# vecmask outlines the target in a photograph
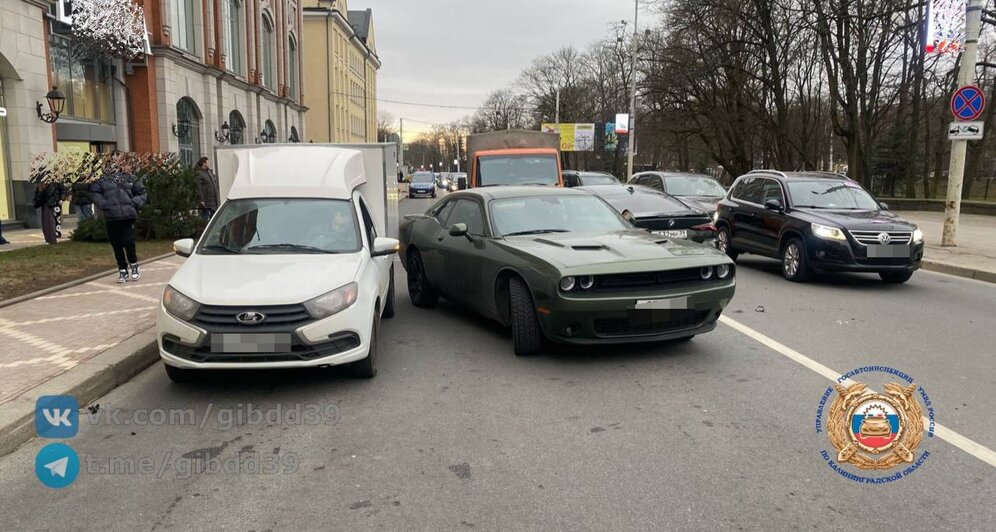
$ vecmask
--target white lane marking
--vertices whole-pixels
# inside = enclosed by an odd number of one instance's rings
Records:
[[[730,327],[786,357],[804,366],[836,383],[842,373],[834,370],[792,349],[753,329],[726,316],[720,316],[720,322]],[[935,435],[971,455],[987,463],[996,468],[996,452],[940,424],[935,423]],[[924,415],[924,422],[929,426],[930,420]]]

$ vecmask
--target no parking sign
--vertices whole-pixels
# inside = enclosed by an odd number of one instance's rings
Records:
[[[982,114],[985,108],[985,95],[979,87],[972,85],[968,85],[958,89],[953,96],[951,102],[951,109],[954,116],[957,120],[964,121],[974,121]]]

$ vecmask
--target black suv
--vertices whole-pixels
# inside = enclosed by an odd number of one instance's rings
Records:
[[[888,211],[888,206],[877,201],[856,182],[842,175],[817,172],[786,173],[768,170],[757,170],[737,178],[727,196],[718,204],[716,246],[735,260],[740,253],[751,253],[781,259],[783,277],[792,281],[807,281],[815,271],[877,272],[885,282],[905,283],[921,265],[924,246],[922,232],[913,224]]]

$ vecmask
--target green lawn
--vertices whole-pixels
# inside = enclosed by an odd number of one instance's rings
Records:
[[[55,245],[41,245],[0,253],[0,301],[8,299],[116,268],[116,264],[110,244],[63,241]],[[141,241],[136,244],[139,260],[146,260],[172,251],[172,241]]]

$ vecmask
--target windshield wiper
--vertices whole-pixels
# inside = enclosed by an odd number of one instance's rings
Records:
[[[202,247],[202,251],[220,251],[232,254],[242,254],[239,250],[227,247],[223,245],[217,244],[213,244],[211,245],[206,245]]]
[[[259,245],[248,248],[246,251],[269,249],[291,249],[295,250],[319,253],[332,254],[340,253],[341,252],[327,250],[311,246],[295,244],[284,243],[282,244],[275,244]]]
[[[570,231],[563,229],[537,229],[535,230],[531,230],[515,232],[504,234],[505,237],[512,236],[516,236],[531,235],[549,233],[566,233]]]

